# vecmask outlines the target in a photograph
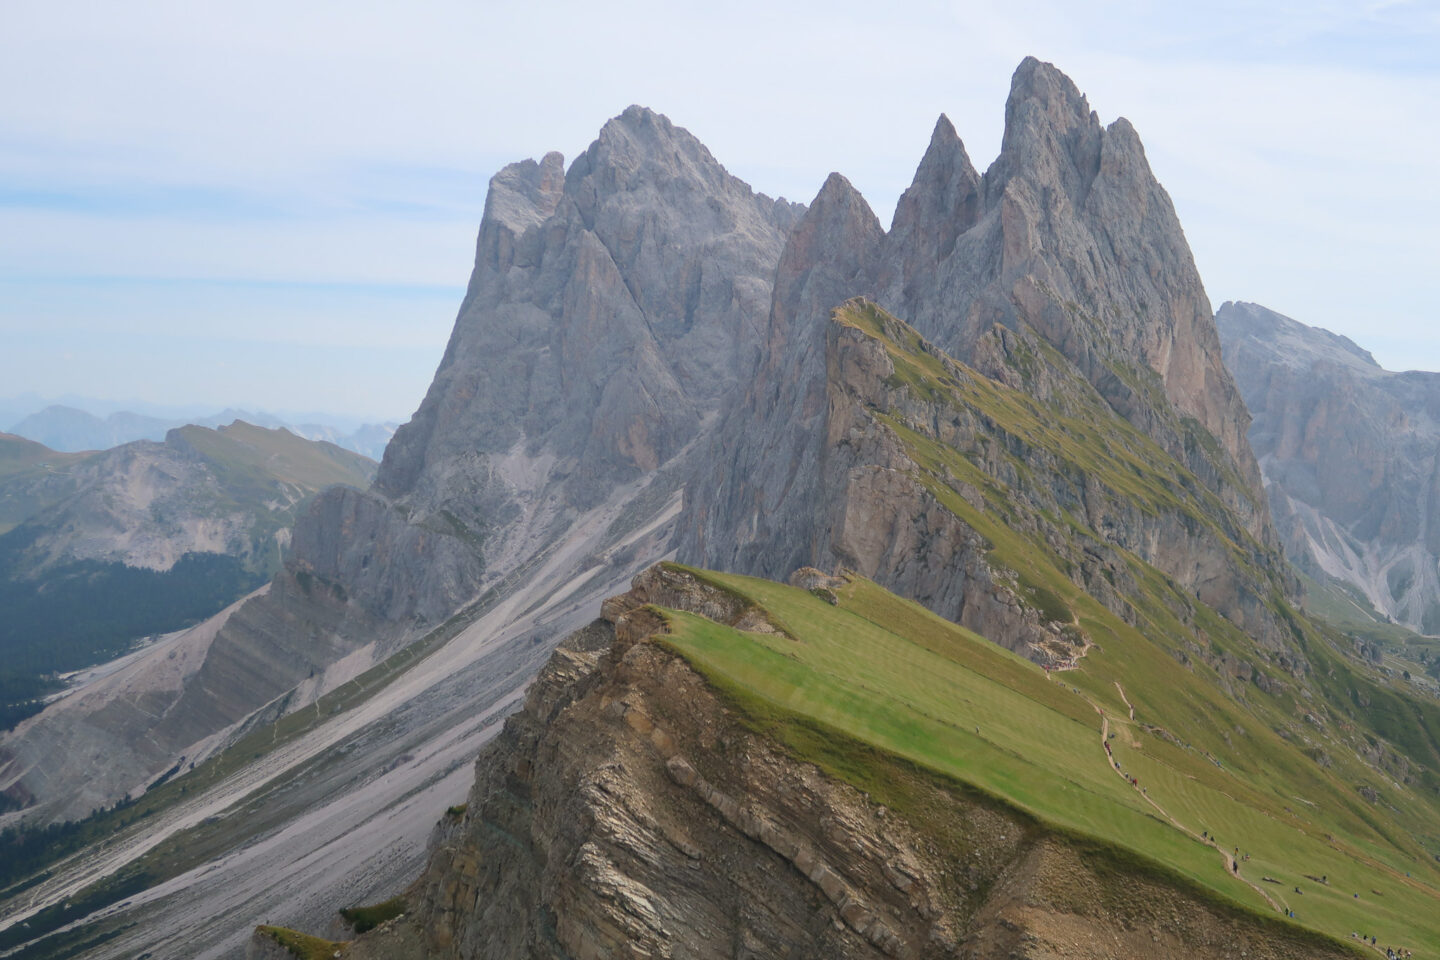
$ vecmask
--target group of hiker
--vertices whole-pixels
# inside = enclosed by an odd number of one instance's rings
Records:
[[[1408,960],[1413,956],[1409,949],[1386,947],[1387,960]],[[1378,950],[1377,937],[1369,936],[1352,931],[1351,938],[1359,940],[1362,944],[1367,943]]]
[[[1119,761],[1114,759],[1113,753],[1108,740],[1114,738],[1113,732],[1107,740],[1103,742],[1104,748],[1116,771],[1120,772],[1132,786],[1140,788],[1139,778],[1124,772]],[[1143,793],[1145,788],[1141,788]]]

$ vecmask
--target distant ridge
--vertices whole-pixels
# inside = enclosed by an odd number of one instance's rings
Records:
[[[1216,315],[1227,362],[1255,419],[1249,435],[1265,477],[1271,508],[1291,561],[1322,583],[1332,578],[1358,591],[1377,614],[1430,636],[1440,633],[1440,373],[1387,371],[1350,339],[1298,322],[1255,303],[1225,302]]]
[[[219,427],[237,420],[268,428],[282,428],[307,439],[328,441],[378,462],[398,423],[368,423],[349,431],[336,426],[312,422],[293,424],[272,415],[229,408],[214,414],[184,418],[166,418],[121,411],[111,412],[103,418],[74,406],[52,404],[16,422],[9,432],[43,444],[53,450],[63,452],[104,450],[137,440],[163,441],[169,430],[189,424],[205,427]]]

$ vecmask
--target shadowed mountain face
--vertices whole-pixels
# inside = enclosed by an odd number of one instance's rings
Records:
[[[983,176],[976,173],[949,121],[941,117],[912,185],[900,199],[891,231],[885,233],[853,186],[833,174],[792,234],[778,266],[766,353],[744,397],[731,409],[695,482],[688,487],[679,548],[682,561],[780,579],[800,565],[854,565],[858,556],[839,542],[844,520],[832,513],[850,480],[834,466],[854,453],[833,425],[841,421],[833,398],[846,372],[827,369],[825,344],[832,309],[852,296],[866,295],[957,359],[1062,410],[1081,411],[1095,396],[1187,468],[1192,479],[1223,503],[1227,536],[1256,558],[1276,556],[1277,544],[1246,435],[1249,420],[1238,392],[1223,366],[1209,305],[1168,197],[1150,173],[1138,137],[1123,118],[1103,128],[1071,81],[1049,64],[1027,58],[1013,79],[1001,154]],[[1228,615],[1269,636],[1283,629],[1259,611],[1272,586],[1250,576],[1240,558],[1159,537],[1112,517],[1095,525],[1116,545],[1136,552]],[[915,520],[899,517],[864,573],[908,596],[921,596],[920,580],[958,576],[895,546],[909,538]],[[935,610],[954,617],[954,604],[935,600]],[[964,575],[948,591],[964,594]]]
[[[1315,578],[1335,577],[1360,589],[1376,610],[1422,633],[1440,634],[1440,432],[1440,374],[1420,372],[1395,373],[1380,368],[1371,355],[1346,338],[1295,321],[1255,304],[1226,302],[1215,315],[1227,361],[1255,419],[1249,435],[1264,474],[1273,515],[1290,559]]]

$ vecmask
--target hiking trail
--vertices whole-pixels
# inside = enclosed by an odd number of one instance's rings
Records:
[[[1195,840],[1216,850],[1222,856],[1225,874],[1245,883],[1254,890],[1278,913],[1288,914],[1289,906],[1282,901],[1278,902],[1264,888],[1239,874],[1235,865],[1235,858],[1210,838],[1202,836],[1180,822],[1160,804],[1143,791],[1139,791],[1140,797],[1157,811],[1164,819]],[[1117,766],[1110,753],[1104,749],[1109,737],[1109,718],[1102,708],[1088,697],[1084,697],[1102,718],[1100,739],[1107,767],[1116,775],[1130,783],[1128,776]],[[1128,706],[1133,720],[1133,706],[1126,700]],[[1124,699],[1123,689],[1120,694]]]

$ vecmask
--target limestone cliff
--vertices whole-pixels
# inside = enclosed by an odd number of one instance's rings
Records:
[[[994,364],[1018,378],[1017,366],[1047,378],[1050,403],[954,361],[869,301],[854,299],[832,312],[819,362],[824,372],[809,423],[806,452],[779,497],[768,501],[763,465],[732,475],[724,489],[745,491],[710,515],[710,530],[724,530],[727,513],[756,535],[744,557],[763,563],[852,569],[1011,649],[1042,662],[1068,662],[1085,643],[1047,587],[1021,569],[1027,556],[1050,556],[1067,578],[1132,622],[1136,589],[1132,559],[1138,557],[1184,585],[1187,594],[1219,611],[1269,647],[1288,671],[1305,669],[1272,607],[1273,591],[1285,585],[1278,553],[1250,538],[1244,523],[1187,470],[1112,410],[1086,381],[1064,371],[1064,360],[1031,333],[997,332],[986,342]],[[991,524],[999,520],[1028,542],[1007,553]]]
[[[911,768],[889,771],[910,781],[924,824],[887,809],[856,789],[793,757],[738,716],[690,666],[663,646],[664,622],[647,604],[684,610],[747,629],[771,629],[761,612],[681,571],[656,567],[637,578],[631,593],[608,602],[600,620],[565,641],[530,691],[525,706],[480,758],[469,803],[445,816],[432,838],[430,865],[406,895],[407,913],[340,949],[350,960],[677,957],[706,958],[819,957],[1146,957],[1183,952],[1187,956],[1318,957],[1350,954],[1276,923],[1228,911],[1144,871],[1117,871],[1104,853],[1071,842],[1009,807],[968,795]]]
[[[1204,499],[1224,532],[1210,538],[1197,518],[1187,530],[1154,527],[1137,515],[1108,517],[1094,528],[1109,546],[1134,551],[1240,623],[1280,643],[1283,630],[1262,608],[1275,584],[1247,572],[1244,557],[1219,561],[1233,544],[1252,557],[1276,555],[1278,546],[1245,432],[1250,419],[1222,362],[1210,309],[1169,199],[1150,172],[1137,136],[1123,119],[1103,129],[1072,82],[1052,66],[1027,58],[1013,77],[1001,154],[983,176],[976,173],[949,121],[943,117],[887,234],[845,178],[833,174],[792,234],[780,259],[764,355],[753,383],[733,404],[686,496],[678,556],[697,565],[782,579],[803,563],[825,567],[862,556],[840,545],[841,472],[830,460],[859,465],[842,427],[847,415],[837,398],[852,390],[830,351],[830,312],[850,297],[866,295],[959,362],[1048,406],[1049,416],[1093,421],[1117,415],[1182,467],[1184,492]],[[978,597],[990,593],[989,578],[958,545],[966,538],[935,528],[926,509],[892,509],[895,491],[876,491],[867,507],[856,500],[854,515],[889,517],[865,556],[876,564],[864,571],[902,594],[922,599],[946,616],[958,616],[970,581]],[[999,636],[1025,630],[991,625]],[[889,469],[883,452],[871,467]]]
[[[1425,634],[1440,633],[1440,400],[1440,374],[1415,371],[1399,373],[1383,370],[1368,353],[1346,338],[1295,321],[1255,304],[1226,302],[1215,315],[1228,364],[1255,419],[1249,434],[1264,475],[1272,511],[1291,560],[1316,579],[1336,578],[1360,590],[1376,611]]]
[[[1151,173],[1138,134],[1123,117],[1104,128],[1072,81],[1053,66],[1028,57],[1015,72],[1006,109],[1001,153],[982,177],[977,177],[949,121],[942,117],[917,175],[898,208],[879,268],[879,302],[955,357],[971,362],[986,333],[998,324],[1015,329],[1029,327],[1061,352],[1114,408],[1244,511],[1252,534],[1262,538],[1267,532],[1257,470],[1244,436],[1249,417],[1223,364],[1209,304],[1169,197]],[[1221,452],[1197,450],[1189,420],[1218,440]],[[1228,469],[1240,473],[1238,485],[1220,478]]]
[[[395,433],[371,490],[336,490],[317,498],[296,522],[290,557],[267,591],[241,606],[207,637],[202,666],[142,705],[151,722],[124,726],[123,772],[104,770],[104,746],[85,733],[106,726],[92,716],[73,731],[8,745],[11,755],[27,757],[5,781],[18,794],[73,813],[94,784],[142,786],[177,760],[211,750],[257,719],[296,709],[445,623],[461,608],[490,608],[541,567],[579,581],[614,562],[632,571],[660,556],[610,551],[650,524],[666,530],[696,440],[715,420],[722,401],[753,368],[765,329],[772,278],[785,237],[804,207],[759,195],[726,171],[694,136],[647,109],[634,106],[606,124],[594,144],[565,170],[559,153],[511,165],[492,178],[468,289],[433,384],[412,420]],[[38,773],[39,752],[72,734],[85,741],[84,762],[59,762]]]

